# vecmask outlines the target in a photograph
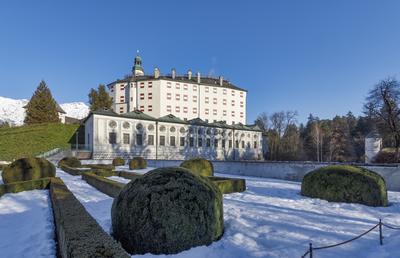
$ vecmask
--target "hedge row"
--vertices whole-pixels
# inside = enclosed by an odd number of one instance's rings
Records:
[[[69,190],[60,178],[52,178],[50,185],[50,193],[55,221],[58,244],[61,257],[66,258],[106,257],[109,258],[126,258],[130,257],[118,243],[100,227],[93,217],[92,218],[83,206]]]
[[[0,185],[0,197],[5,194],[8,193],[16,193],[24,191],[48,189],[49,187],[50,182],[50,178],[42,178],[40,179],[27,181],[23,181]]]
[[[125,185],[124,183],[117,182],[95,174],[91,172],[86,173],[82,174],[82,179],[86,181],[86,182],[105,194],[106,194],[114,198],[118,195],[121,190]]]
[[[231,178],[219,177],[207,177],[218,187],[222,194],[228,194],[238,192],[242,192],[246,190],[246,183],[244,179]]]

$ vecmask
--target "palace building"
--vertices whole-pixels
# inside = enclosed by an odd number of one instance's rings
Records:
[[[113,100],[113,110],[100,110],[90,113],[85,120],[85,144],[89,149],[94,159],[105,159],[120,156],[127,158],[135,156],[140,156],[150,159],[184,159],[192,157],[202,157],[213,160],[251,160],[262,159],[262,131],[255,125],[245,125],[246,119],[246,101],[247,91],[236,86],[221,77],[217,78],[201,77],[199,72],[193,77],[190,69],[185,76],[178,76],[174,68],[170,75],[162,75],[156,67],[153,75],[146,75],[142,66],[142,61],[140,57],[136,56],[132,70],[132,74],[108,84],[109,92]]]

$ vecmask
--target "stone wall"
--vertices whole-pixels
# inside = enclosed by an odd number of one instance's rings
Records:
[[[244,176],[249,176],[279,179],[301,182],[305,174],[315,169],[332,164],[332,163],[295,162],[267,162],[245,161],[213,161],[214,169],[216,173],[225,174]],[[383,176],[386,182],[388,190],[395,191],[400,191],[400,168],[396,165],[366,165],[358,164],[360,166],[375,172]],[[148,166],[151,167],[179,166],[182,161],[176,160],[148,160]]]

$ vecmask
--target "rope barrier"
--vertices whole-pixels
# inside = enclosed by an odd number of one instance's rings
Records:
[[[368,230],[357,236],[351,239],[335,244],[325,246],[315,247],[312,246],[312,243],[309,243],[309,248],[301,257],[301,258],[305,258],[308,254],[310,258],[313,258],[313,251],[318,250],[326,249],[335,247],[349,243],[358,239],[369,233],[378,227],[379,227],[379,233],[380,245],[383,245],[383,241],[382,226],[395,230],[400,230],[400,227],[397,227],[382,223],[381,218],[378,223]]]

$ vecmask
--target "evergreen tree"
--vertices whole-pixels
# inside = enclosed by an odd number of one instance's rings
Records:
[[[27,124],[50,123],[55,122],[60,122],[59,115],[57,110],[57,106],[56,102],[52,96],[50,89],[47,87],[46,83],[42,80],[31,98],[29,102],[26,106],[26,116],[24,122]]]
[[[107,92],[104,85],[100,84],[97,90],[92,88],[88,96],[89,96],[90,109],[91,111],[95,111],[101,109],[111,109],[112,103],[112,99]]]

